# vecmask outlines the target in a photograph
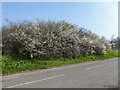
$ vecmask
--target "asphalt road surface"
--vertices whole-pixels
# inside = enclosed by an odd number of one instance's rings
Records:
[[[2,87],[5,88],[117,88],[118,86],[118,58],[111,58],[113,59],[108,59],[104,60],[96,61],[81,63],[77,64],[67,65],[55,67],[49,69],[43,70],[38,70],[30,72],[21,73],[7,76],[3,76],[2,79]]]

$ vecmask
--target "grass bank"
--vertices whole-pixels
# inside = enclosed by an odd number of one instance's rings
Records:
[[[17,72],[25,71],[28,70],[43,69],[50,67],[63,65],[70,64],[85,62],[89,61],[93,61],[98,60],[111,58],[120,56],[120,54],[117,53],[119,52],[107,51],[105,55],[95,56],[96,55],[91,56],[87,56],[83,57],[84,56],[78,57],[77,57],[74,59],[70,58],[72,59],[68,58],[70,59],[66,58],[62,58],[56,59],[53,58],[49,60],[38,60],[32,59],[30,60],[26,58],[27,59],[22,59],[16,56],[0,56],[0,60],[2,60],[2,73],[3,75],[10,74]]]

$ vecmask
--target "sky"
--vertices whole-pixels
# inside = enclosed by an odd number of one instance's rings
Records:
[[[72,24],[78,25],[79,27],[83,27],[87,29],[100,36],[100,37],[104,36],[106,39],[110,40],[112,36],[117,37],[118,35],[118,6],[117,2],[3,2],[2,5],[2,21],[3,25],[6,24],[6,18],[10,20],[15,22],[19,21],[23,21],[25,19],[29,20],[33,20],[34,18],[38,18],[41,20],[52,20],[57,21],[64,20]]]

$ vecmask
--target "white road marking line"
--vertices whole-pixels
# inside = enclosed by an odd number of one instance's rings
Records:
[[[16,85],[7,87],[5,88],[11,88],[19,86],[25,85],[37,82],[46,80],[58,77],[64,76],[66,74],[62,74],[60,75],[54,76],[42,79],[34,81],[28,82],[21,84]]]
[[[87,70],[95,68],[104,66],[104,63],[103,65],[99,65],[94,67],[92,67],[85,69]]]

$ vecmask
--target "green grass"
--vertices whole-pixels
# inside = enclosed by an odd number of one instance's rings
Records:
[[[120,52],[118,55],[118,52],[108,51],[107,51],[105,55],[95,56],[96,55],[83,57],[82,56],[80,57],[74,58],[76,59],[61,58],[57,59],[53,58],[49,60],[38,60],[32,59],[30,60],[23,56],[21,59],[20,56],[0,56],[0,61],[1,59],[2,61],[2,75],[11,74],[17,72],[25,71],[28,70],[43,69],[50,67],[63,65],[70,64],[85,62],[89,61],[93,61],[98,60],[111,58],[120,56]],[[1,61],[0,62],[1,64]]]

